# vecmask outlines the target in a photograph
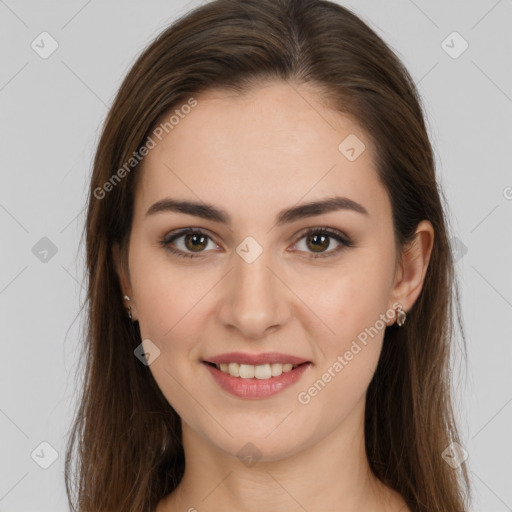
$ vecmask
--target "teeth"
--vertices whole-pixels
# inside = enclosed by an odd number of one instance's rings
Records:
[[[239,376],[244,379],[253,378],[254,378],[255,374],[255,367],[251,365],[241,364],[239,366]],[[231,362],[230,365],[232,364]]]
[[[223,372],[235,377],[239,377],[245,379],[255,378],[258,379],[269,379],[272,377],[277,377],[284,373],[288,372],[297,367],[299,365],[293,365],[289,363],[283,364],[277,363],[258,365],[239,364],[234,362],[226,363],[217,364],[216,367]]]
[[[283,366],[282,364],[274,363],[272,364],[271,365],[271,373],[272,377],[276,377],[282,374],[283,370]]]
[[[240,365],[236,363],[229,363],[228,368],[228,373],[234,377],[240,377]]]

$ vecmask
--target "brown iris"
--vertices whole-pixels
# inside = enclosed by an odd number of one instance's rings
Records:
[[[186,234],[184,237],[185,245],[190,251],[199,252],[204,249],[207,245],[207,241],[208,237],[198,233],[194,233],[190,234]]]
[[[306,242],[309,248],[309,241],[315,240],[310,248],[315,252],[321,252],[329,247],[329,242],[330,244],[329,238],[331,237],[321,234],[314,234],[306,236]],[[322,240],[318,243],[319,238]]]

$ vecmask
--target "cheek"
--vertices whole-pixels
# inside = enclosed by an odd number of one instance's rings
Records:
[[[348,265],[337,272],[333,272],[328,283],[324,283],[323,289],[309,295],[311,307],[328,327],[320,338],[314,338],[321,355],[320,362],[313,378],[310,382],[305,382],[301,390],[304,394],[298,397],[300,404],[311,404],[310,412],[316,411],[319,415],[324,407],[333,407],[333,414],[339,421],[363,398],[379,361],[385,329],[391,318],[391,312],[386,310],[389,290],[388,268],[386,262],[360,258],[353,266]]]
[[[134,250],[133,255],[131,278],[134,294],[137,298],[137,308],[141,338],[151,340],[159,349],[159,355],[151,364],[149,368],[158,386],[169,403],[182,419],[193,424],[205,420],[201,416],[201,411],[190,405],[194,403],[191,397],[201,396],[201,389],[196,378],[201,370],[199,361],[193,357],[195,345],[203,330],[198,318],[203,313],[201,299],[212,286],[207,279],[187,279],[187,272],[177,268],[172,269],[170,264],[161,258],[152,257],[146,253],[140,255]]]
[[[324,330],[325,334],[326,351],[343,350],[354,339],[364,339],[364,333],[376,326],[379,331],[386,327],[379,320],[386,312],[389,290],[388,286],[389,282],[386,268],[368,264],[361,259],[356,268],[343,267],[338,271],[330,273],[329,279],[324,282],[322,286],[310,287],[309,291],[303,290],[308,300],[308,305],[315,315],[319,317],[328,328]]]
[[[375,274],[369,272],[342,277],[332,282],[325,292],[314,297],[322,315],[322,319],[334,333],[326,330],[323,336],[314,339],[322,354],[314,374],[309,380],[304,382],[297,397],[298,402],[303,406],[309,415],[316,417],[324,417],[325,409],[330,411],[329,426],[343,421],[364,397],[376,369],[380,356],[387,318],[386,303],[386,281]]]
[[[146,338],[154,339],[157,344],[166,347],[171,339],[193,338],[196,323],[189,320],[197,313],[196,307],[212,286],[214,276],[200,275],[200,271],[188,269],[169,262],[163,249],[149,249],[135,245],[130,254],[130,274],[133,291],[135,295],[141,335]]]

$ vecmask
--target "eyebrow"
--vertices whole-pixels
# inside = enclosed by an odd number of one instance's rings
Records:
[[[301,219],[315,216],[335,211],[344,210],[353,211],[368,216],[369,214],[365,207],[358,203],[346,197],[338,196],[321,200],[307,203],[292,207],[282,210],[278,213],[276,223],[278,226],[296,221]],[[177,212],[195,216],[208,220],[229,225],[231,225],[231,216],[224,210],[213,205],[186,200],[179,200],[171,198],[165,198],[158,201],[148,208],[145,217],[163,212]]]

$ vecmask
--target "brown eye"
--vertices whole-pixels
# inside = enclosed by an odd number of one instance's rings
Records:
[[[197,233],[195,234],[190,234],[184,235],[185,244],[186,248],[192,251],[198,252],[204,249],[207,245],[207,237],[201,234]]]
[[[306,243],[310,249],[311,248],[313,252],[322,252],[329,248],[330,242],[330,237],[326,236],[322,234],[314,234],[306,236]]]
[[[313,228],[304,233],[297,244],[305,238],[305,250],[300,249],[300,252],[306,252],[310,254],[312,258],[329,257],[337,254],[345,247],[353,247],[353,242],[342,233],[328,228]],[[172,233],[168,235],[159,243],[170,252],[184,258],[192,258],[199,257],[204,253],[208,253],[207,247],[209,242],[218,247],[213,241],[209,235],[200,230],[189,228],[176,233]],[[328,250],[333,246],[334,250]]]
[[[196,229],[187,229],[179,232],[170,234],[160,241],[160,245],[172,253],[178,256],[188,258],[192,258],[196,257],[195,254],[200,255],[205,252],[210,252],[205,250],[208,246],[210,240],[215,247],[215,245],[208,234]]]
[[[305,240],[304,244],[306,248],[305,252],[314,253],[310,256],[313,258],[329,257],[337,254],[346,247],[353,247],[353,242],[347,237],[340,232],[332,230],[328,228],[313,228],[303,233],[299,241],[296,245],[298,245],[300,241]],[[334,245],[334,250],[326,250],[333,247]],[[333,244],[332,240],[336,241]]]

